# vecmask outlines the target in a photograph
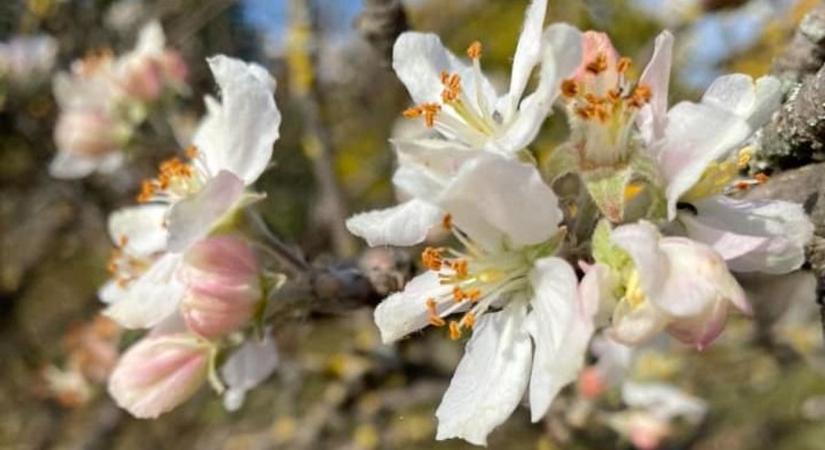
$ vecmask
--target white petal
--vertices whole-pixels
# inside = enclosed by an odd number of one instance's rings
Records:
[[[518,105],[525,88],[529,80],[530,75],[542,56],[543,43],[542,36],[543,25],[547,9],[547,0],[533,0],[526,10],[525,19],[513,58],[509,94],[510,99],[509,110],[504,116],[512,115]]]
[[[725,155],[750,134],[750,130],[744,119],[726,110],[702,104],[683,102],[677,105],[668,112],[665,139],[658,153],[659,166],[667,183],[666,194],[668,205],[668,217],[671,221],[676,215],[676,204],[681,196],[698,181],[709,164]]]
[[[181,261],[181,255],[167,254],[156,261],[149,270],[131,284],[127,289],[126,295],[108,306],[102,313],[118,322],[124,328],[150,328],[172,314],[176,310],[185,288],[175,277]]]
[[[108,230],[111,240],[118,246],[125,240],[124,251],[129,255],[141,257],[150,256],[165,249],[168,233],[165,225],[166,215],[169,209],[167,205],[159,204],[146,204],[137,206],[122,208],[112,213],[108,219]]]
[[[640,221],[639,223],[620,226],[611,232],[611,239],[631,256],[638,274],[641,287],[648,294],[658,292],[661,288],[670,269],[667,255],[660,250],[660,235],[656,227],[646,221]]]
[[[700,399],[689,395],[671,385],[660,383],[648,383],[626,382],[622,387],[622,400],[629,406],[648,410],[660,419],[669,420],[679,417],[684,418],[693,423],[701,421],[707,411],[707,404]]]
[[[567,24],[555,24],[547,28],[542,38],[545,42],[540,78],[536,90],[521,102],[517,113],[502,135],[497,138],[493,144],[498,150],[508,154],[525,148],[534,140],[546,118],[550,114],[552,106],[559,94],[560,81],[570,76],[576,69],[581,59],[581,31]]]
[[[434,199],[455,176],[466,162],[479,156],[479,152],[454,141],[439,139],[419,139],[417,140],[393,140],[392,143],[399,158],[399,168],[393,176],[393,184],[403,193],[410,196],[430,201]]]
[[[535,347],[535,352],[530,381],[529,397],[532,421],[535,422],[545,415],[553,400],[561,389],[576,378],[583,365],[589,341],[594,329],[593,316],[596,312],[592,305],[585,305],[577,290],[577,276],[568,263],[560,258],[548,257],[537,261],[530,275],[530,280],[534,293],[534,298],[531,303],[532,310],[527,319],[527,325]]]
[[[451,287],[441,284],[437,272],[429,271],[414,277],[405,287],[403,291],[392,294],[381,302],[375,309],[374,318],[384,343],[391,343],[415,331],[422,329],[428,325],[428,310],[426,303],[428,298],[437,298],[451,291]]]
[[[165,45],[165,36],[161,25],[156,19],[144,25],[141,30],[140,30],[135,48],[135,53],[144,54],[160,54],[163,52]]]
[[[208,181],[201,191],[173,205],[168,216],[168,228],[169,232],[168,247],[169,251],[178,252],[182,251],[197,240],[206,236],[210,233],[214,226],[218,224],[222,218],[239,206],[243,196],[244,190],[243,182],[232,173],[228,171],[221,171],[213,178]]]
[[[487,435],[510,416],[520,401],[527,386],[530,369],[532,346],[525,328],[526,305],[512,303],[501,312],[484,314],[479,320],[471,338],[467,344],[465,353],[436,412],[439,423],[436,439],[461,438],[476,445],[486,445]]]
[[[556,196],[544,182],[535,167],[513,160],[489,155],[466,163],[452,183],[447,187],[437,203],[452,216],[454,223],[472,238],[487,248],[498,248],[507,241],[513,245],[527,245],[541,243],[555,233],[562,216]]]
[[[641,343],[649,339],[664,329],[668,323],[668,317],[650,301],[646,301],[632,308],[625,300],[615,306],[610,328],[606,332],[608,337],[622,344],[633,346]]]
[[[717,78],[709,87],[702,98],[702,102],[735,114],[747,121],[753,131],[764,124],[781,103],[781,84],[778,79],[768,76],[759,78],[755,83],[751,77],[743,74],[731,74]]]
[[[393,68],[401,81],[406,87],[415,103],[441,103],[441,93],[443,89],[440,76],[442,72],[457,73],[461,76],[463,91],[470,93],[476,92],[477,81],[481,83],[479,87],[481,94],[491,100],[496,98],[495,91],[487,79],[476,80],[471,67],[461,61],[445,48],[437,35],[414,32],[405,32],[400,35],[394,44],[393,55]]]
[[[63,152],[59,151],[49,165],[49,173],[52,177],[60,179],[74,179],[86,177],[96,171],[100,163],[100,158],[96,157],[87,157],[74,154],[67,152]]]
[[[648,107],[650,116],[650,140],[657,140],[663,138],[667,118],[668,96],[674,37],[667,29],[658,35],[655,41],[653,54],[639,80],[639,84],[648,86],[651,90],[651,99]]]
[[[783,201],[766,200],[744,201],[718,196],[694,203],[699,215],[689,217],[683,221],[690,237],[710,245],[722,255],[731,270],[744,272],[755,271],[777,274],[786,273],[798,269],[805,261],[804,247],[812,237],[814,227],[801,205]]]
[[[269,377],[277,367],[279,359],[276,344],[268,329],[264,334],[263,340],[259,341],[252,339],[248,340],[232,353],[220,369],[220,375],[227,388],[224,398],[224,404],[227,410],[232,411],[239,409],[242,404],[246,391],[253,389]]]
[[[357,214],[347,219],[346,224],[347,228],[352,234],[364,238],[370,246],[392,245],[397,246],[410,246],[418,244],[424,241],[430,229],[441,220],[442,214],[440,210],[431,204],[421,200],[414,199],[394,207]]]
[[[98,297],[104,304],[112,304],[126,297],[128,290],[115,280],[108,280],[98,291]]]
[[[203,154],[204,163],[210,174],[214,175],[223,170],[231,171],[247,185],[253,183],[267,167],[271,158],[273,143],[278,139],[281,116],[273,97],[275,82],[262,67],[218,54],[207,60],[221,91],[222,104],[218,107],[208,102],[209,112],[194,135],[194,143]]]

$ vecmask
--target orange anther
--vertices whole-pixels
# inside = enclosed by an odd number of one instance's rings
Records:
[[[440,110],[441,109],[440,105],[433,103],[427,103],[409,108],[403,111],[402,114],[405,118],[412,118],[423,117],[425,124],[428,128],[432,128],[434,125],[435,118]]]
[[[631,65],[632,62],[630,58],[625,57],[621,57],[618,62],[617,65],[617,72],[621,74],[622,74],[626,73],[629,69]]]
[[[754,175],[754,179],[760,184],[764,183],[768,181],[769,177],[767,174],[763,173],[758,173]]]
[[[455,272],[457,278],[462,279],[468,277],[468,264],[466,260],[462,259],[458,259],[451,262],[451,267]]]
[[[608,69],[608,62],[607,55],[603,52],[599,52],[596,56],[593,61],[587,64],[586,69],[589,72],[595,75],[598,75]]]
[[[457,100],[461,93],[461,77],[456,73],[454,74],[450,74],[446,72],[441,72],[441,81],[444,87],[441,95],[443,103],[447,103]]]
[[[452,293],[454,301],[457,303],[459,303],[464,300],[467,296],[463,290],[459,287],[455,286]]]
[[[452,340],[456,340],[460,339],[462,335],[461,326],[457,321],[449,321],[449,338]]]
[[[446,214],[442,219],[442,226],[447,230],[451,230],[452,228],[452,217],[450,214]]]
[[[190,146],[186,148],[184,152],[187,157],[191,159],[194,159],[199,153],[199,151],[195,145],[190,145]]]
[[[561,87],[561,91],[564,96],[569,98],[576,96],[579,91],[579,85],[575,80],[571,79],[567,79],[562,82]]]
[[[471,329],[473,329],[476,322],[476,318],[474,313],[472,312],[467,312],[462,319],[462,321],[463,325]]]
[[[467,54],[469,58],[473,59],[477,59],[481,57],[482,52],[483,48],[481,43],[479,41],[475,41],[470,44],[467,50]]]
[[[640,85],[636,87],[631,96],[629,104],[634,107],[640,107],[649,102],[652,96],[652,93],[649,87],[645,85]]]
[[[428,269],[434,271],[438,271],[442,268],[443,261],[440,250],[432,247],[427,247],[421,254],[422,265]]]
[[[428,311],[428,322],[432,325],[438,327],[444,326],[446,324],[445,320],[438,315],[436,302],[434,298],[429,298],[426,300],[426,304]]]

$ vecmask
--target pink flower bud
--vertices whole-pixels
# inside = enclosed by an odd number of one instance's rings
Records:
[[[189,74],[189,69],[181,55],[177,52],[172,50],[166,50],[161,57],[160,63],[165,77],[174,84],[184,84]]]
[[[119,406],[125,409],[137,418],[154,418],[173,409],[192,396],[207,378],[212,350],[210,343],[191,335],[183,333],[146,337],[130,348],[122,355],[109,380],[109,392]]]
[[[243,327],[252,317],[263,295],[260,277],[260,269],[256,256],[248,244],[240,238],[229,236],[219,236],[206,239],[196,244],[187,252],[182,273],[183,279],[187,286],[187,292],[182,302],[182,314],[188,327],[197,334],[209,338],[221,336]]]
[[[60,151],[81,156],[101,156],[117,150],[118,146],[115,130],[116,126],[108,115],[101,111],[93,110],[69,110],[60,115],[55,128],[55,141]]]
[[[118,74],[120,85],[129,96],[142,101],[150,102],[155,100],[161,95],[164,85],[163,72],[163,68],[159,62],[155,59],[147,56],[136,56],[125,62]]]

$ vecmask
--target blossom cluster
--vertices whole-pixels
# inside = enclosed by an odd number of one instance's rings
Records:
[[[72,63],[70,71],[57,74],[53,81],[53,92],[61,111],[53,135],[58,152],[50,166],[50,175],[60,178],[81,178],[96,172],[112,172],[124,162],[124,149],[138,126],[146,120],[152,106],[160,102],[164,96],[185,93],[187,89],[186,80],[188,69],[180,54],[165,47],[164,33],[159,23],[153,21],[141,30],[134,49],[116,58],[109,50],[98,51]]]
[[[271,335],[261,322],[267,296],[278,287],[282,277],[266,269],[256,241],[244,227],[244,209],[264,196],[249,188],[266,169],[271,158],[274,142],[278,139],[281,116],[274,100],[275,81],[263,67],[220,55],[207,60],[220,89],[221,100],[206,96],[208,112],[201,122],[184,157],[175,157],[161,163],[157,177],[143,182],[138,204],[115,211],[109,218],[109,232],[116,247],[109,264],[111,279],[100,289],[99,296],[107,306],[103,313],[124,328],[149,330],[120,357],[109,379],[109,392],[118,404],[136,417],[153,418],[172,409],[193,395],[207,381],[221,394],[228,409],[240,408],[246,391],[270,375],[278,361]]]
[[[544,28],[547,0],[534,0],[529,6],[513,59],[508,91],[500,96],[481,69],[482,43],[472,42],[463,59],[448,51],[434,34],[404,32],[394,45],[393,67],[415,103],[403,116],[422,120],[430,135],[392,141],[399,162],[392,180],[405,202],[391,208],[358,214],[347,220],[348,229],[372,245],[412,246],[424,243],[439,227],[451,232],[452,244],[425,247],[420,257],[425,270],[400,291],[387,297],[374,312],[383,341],[389,344],[426,327],[443,327],[452,340],[469,336],[464,355],[438,409],[437,439],[460,438],[480,446],[527,396],[533,422],[542,418],[561,389],[580,376],[594,333],[619,345],[638,346],[663,333],[701,351],[719,336],[730,313],[753,314],[737,275],[743,273],[785,274],[800,268],[813,228],[800,205],[782,201],[744,200],[737,195],[766,177],[744,177],[756,147],[750,139],[780,105],[780,82],[772,77],[752,78],[743,74],[724,75],[712,83],[699,102],[683,101],[669,108],[668,93],[674,37],[666,30],[656,38],[652,58],[636,80],[631,59],[619,56],[607,35],[557,23]],[[566,141],[553,150],[546,164],[539,164],[530,149],[554,107],[564,113],[570,131]],[[555,189],[563,180],[579,187],[573,202],[561,203]],[[531,93],[524,95],[535,71],[537,78]]]

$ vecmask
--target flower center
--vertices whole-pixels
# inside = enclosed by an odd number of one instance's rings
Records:
[[[623,57],[614,63],[610,61],[606,53],[600,52],[585,67],[585,75],[563,81],[561,87],[562,96],[566,102],[573,132],[584,163],[594,167],[614,164],[625,160],[631,148],[631,140],[635,134],[634,122],[638,111],[650,101],[652,93],[647,85],[635,85],[626,79],[626,74],[631,65],[630,59]]]
[[[499,300],[506,301],[508,295],[527,288],[528,284],[527,276],[531,265],[531,259],[524,250],[513,250],[487,251],[474,242],[463,232],[452,224],[448,214],[443,223],[464,247],[464,252],[451,248],[426,248],[421,255],[422,263],[427,269],[438,273],[441,284],[448,288],[441,295],[427,299],[426,304],[430,324],[437,327],[448,326],[449,337],[454,340],[459,339],[465,329],[472,329],[477,319]],[[446,317],[463,311],[462,317],[457,320],[445,320]]]
[[[425,103],[409,108],[403,112],[404,118],[423,118],[425,125],[429,128],[437,127],[449,133],[462,135],[489,136],[494,135],[499,124],[491,110],[482,91],[484,80],[481,70],[480,61],[482,50],[482,44],[475,40],[467,50],[467,54],[473,62],[474,92],[467,93],[464,88],[461,77],[458,73],[441,72],[440,76],[442,88],[440,103]]]
[[[141,185],[141,191],[137,198],[138,202],[143,203],[154,201],[165,202],[173,202],[198,192],[203,187],[204,179],[202,172],[197,170],[197,165],[199,153],[193,145],[186,150],[187,163],[175,156],[160,163],[157,177],[152,179],[144,180]]]
[[[692,186],[690,190],[681,196],[680,200],[690,203],[719,194],[749,189],[753,185],[764,183],[768,178],[765,174],[759,173],[751,179],[740,179],[740,172],[747,169],[753,154],[753,148],[747,146],[727,160],[712,163],[706,168],[698,182]]]

